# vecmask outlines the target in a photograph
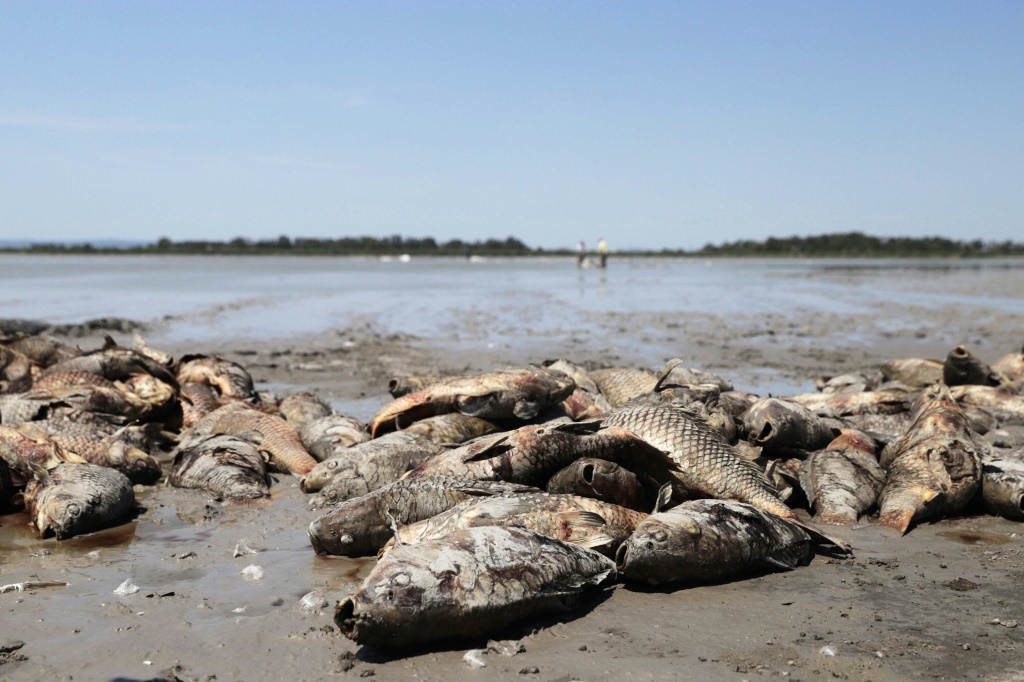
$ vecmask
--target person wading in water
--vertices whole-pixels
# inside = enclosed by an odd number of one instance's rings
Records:
[[[608,249],[607,245],[603,237],[599,237],[597,244],[598,249],[600,257],[600,268],[606,268],[607,263]]]

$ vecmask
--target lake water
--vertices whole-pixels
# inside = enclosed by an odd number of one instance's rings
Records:
[[[976,326],[989,319],[1024,320],[1024,260],[803,260],[612,258],[608,270],[577,270],[573,259],[414,259],[410,261],[325,257],[0,256],[0,317],[23,317],[65,324],[114,315],[152,323],[151,342],[179,345],[242,340],[274,341],[367,323],[383,333],[402,332],[441,342],[476,342],[508,346],[544,342],[545,350],[602,325],[617,332],[617,343],[629,344],[633,356],[654,366],[675,353],[664,336],[654,339],[645,332],[664,324],[677,329],[691,319],[703,330],[713,323],[742,323],[755,334],[763,321],[818,320],[821,327],[800,333],[826,343],[862,343],[890,334],[930,335],[943,343],[968,339]],[[1019,337],[997,343],[1019,346]]]

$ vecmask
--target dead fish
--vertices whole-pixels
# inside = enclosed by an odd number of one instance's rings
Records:
[[[49,470],[37,466],[34,478],[28,484],[24,492],[25,506],[34,525],[42,538],[54,536],[59,540],[123,524],[134,518],[138,510],[131,482],[120,472],[113,469],[86,463],[64,462]]]
[[[299,433],[313,421],[333,415],[334,411],[323,399],[311,392],[299,392],[285,397],[278,406],[281,416],[294,426]]]
[[[619,570],[626,580],[658,585],[677,582],[708,582],[761,570],[789,570],[809,562],[811,555],[811,538],[803,528],[756,507],[731,500],[695,500],[650,516],[618,550],[616,561]]]
[[[820,523],[842,525],[854,525],[860,517],[876,505],[887,476],[875,457],[874,441],[862,434],[848,432],[839,436],[824,449],[813,453],[804,461],[800,470],[800,485],[807,497],[810,508],[815,512],[814,520]]]
[[[208,417],[218,415],[212,426],[211,434],[238,435],[253,431],[261,434],[262,440],[257,447],[268,456],[268,463],[272,470],[301,476],[309,473],[316,464],[316,460],[304,448],[295,429],[281,417],[270,415],[248,407],[239,409],[217,410]]]
[[[316,419],[306,424],[298,431],[300,440],[314,458],[321,462],[342,454],[342,450],[370,440],[370,436],[365,424],[355,418],[335,414]]]
[[[212,386],[205,383],[190,382],[181,384],[179,393],[182,412],[182,429],[188,429],[194,426],[204,417],[211,413],[219,407],[218,394]]]
[[[418,435],[438,444],[458,444],[497,431],[498,427],[490,421],[457,413],[449,413],[420,420],[405,428],[402,432],[413,435]]]
[[[981,408],[989,412],[1000,422],[1018,424],[1024,424],[1024,399],[1020,396],[1009,392],[1000,387],[974,385],[950,386],[950,391],[955,400],[965,409],[970,407]]]
[[[146,414],[152,417],[156,415],[165,415],[170,407],[176,404],[178,396],[177,388],[149,374],[136,374],[124,381],[122,385],[150,407]]]
[[[0,345],[0,393],[18,393],[26,391],[32,386],[32,363],[25,355],[4,345]]]
[[[592,371],[588,374],[608,401],[612,408],[617,408],[637,397],[652,392],[657,384],[659,376],[647,370],[627,368],[606,368]]]
[[[883,384],[874,390],[855,393],[810,393],[787,397],[787,400],[801,404],[817,414],[828,414],[832,416],[841,416],[867,414],[892,414],[906,411],[917,393],[917,388],[897,383]]]
[[[869,414],[847,415],[842,419],[853,427],[884,443],[888,443],[897,440],[905,434],[913,419],[913,415],[910,410],[891,414]]]
[[[243,438],[231,435],[200,436],[181,444],[175,451],[168,478],[169,484],[175,487],[205,490],[220,500],[243,501],[270,499],[269,484],[264,457],[253,443]]]
[[[574,421],[602,416],[613,408],[584,368],[564,359],[546,361],[541,365],[551,371],[561,372],[571,378],[577,386],[573,391],[561,404],[566,414]]]
[[[385,448],[367,449],[365,453],[352,458],[347,457],[329,461],[340,461],[337,472],[307,504],[314,509],[334,505],[349,499],[362,496],[399,479],[425,461],[443,451],[443,447],[414,435],[416,442]],[[368,446],[376,441],[370,441],[362,446]]]
[[[437,376],[404,376],[391,378],[388,383],[388,391],[393,398],[399,398],[413,392],[418,391],[431,385],[445,380],[445,378]],[[447,378],[449,381],[452,377]]]
[[[317,553],[346,556],[364,556],[376,554],[394,534],[397,525],[411,524],[435,516],[466,500],[502,494],[538,492],[535,488],[510,483],[491,481],[478,481],[466,478],[437,476],[396,481],[365,495],[342,502],[310,524],[308,533],[311,544]]]
[[[34,336],[26,336],[6,342],[7,347],[24,355],[34,364],[39,367],[46,368],[68,359],[79,356],[84,352],[81,348],[67,344],[53,337],[44,335],[36,335]]]
[[[837,421],[820,417],[798,403],[772,398],[761,398],[743,415],[743,423],[750,441],[770,452],[791,448],[798,448],[811,451],[825,447],[838,435],[840,426]]]
[[[611,503],[631,509],[649,511],[651,507],[643,487],[635,474],[616,463],[594,458],[582,458],[554,474],[547,483],[546,492],[578,495]]]
[[[412,643],[453,638],[486,637],[515,623],[549,614],[563,612],[577,604],[583,591],[615,577],[615,563],[595,552],[520,528],[482,527],[458,531],[439,540],[397,546],[379,561],[355,593],[337,605],[334,619],[342,633],[358,643],[386,646],[404,646]]]
[[[0,458],[6,461],[12,473],[16,487],[23,487],[33,474],[33,467],[52,468],[63,462],[85,463],[84,459],[77,455],[66,451],[56,444],[38,428],[21,426],[17,428],[0,424]]]
[[[1012,353],[1005,355],[992,365],[993,371],[1016,383],[1024,382],[1024,349],[1022,352]]]
[[[732,391],[734,387],[731,382],[713,373],[694,368],[683,367],[683,361],[677,357],[667,361],[660,378],[661,385],[688,385],[709,384],[717,386],[720,392]]]
[[[981,443],[969,429],[965,416],[944,384],[937,384],[925,390],[916,402],[914,422],[905,436],[889,446],[894,453],[887,472],[887,479],[879,501],[881,523],[905,533],[913,521],[944,516],[961,510],[979,489],[981,480]]]
[[[405,432],[393,432],[376,439],[365,441],[348,446],[340,446],[330,452],[330,456],[317,464],[300,482],[300,488],[307,493],[313,493],[321,490],[342,471],[348,471],[348,476],[355,476],[353,469],[364,467],[368,470],[381,462],[386,470],[399,470],[396,478],[406,471],[411,460],[422,461],[423,457],[443,452],[444,448],[421,436]]]
[[[638,438],[624,429],[604,428],[600,422],[528,425],[509,432],[488,435],[437,456],[420,465],[410,476],[453,475],[488,480],[502,480],[541,487],[556,472],[580,458],[591,457],[634,464],[645,472],[653,467],[657,481],[668,475],[665,470],[673,465],[662,453],[648,447]]]
[[[176,375],[179,383],[204,383],[216,389],[219,395],[227,399],[251,401],[255,395],[252,377],[246,369],[237,363],[215,356],[193,354],[182,357],[179,361]]]
[[[848,393],[857,393],[873,389],[879,383],[874,379],[859,373],[847,373],[837,376],[816,378],[814,381],[818,391],[825,394]]]
[[[40,377],[33,385],[36,391],[42,391],[57,390],[77,386],[99,386],[113,389],[115,386],[114,382],[100,375],[82,371],[68,371],[52,373]]]
[[[722,499],[733,499],[755,505],[785,518],[793,518],[793,513],[781,500],[761,469],[754,463],[740,456],[720,435],[690,413],[670,405],[628,404],[607,416],[603,423],[608,426],[618,426],[631,432],[657,450],[665,452],[677,466],[673,474],[676,480],[688,493]]]
[[[917,358],[893,359],[881,365],[881,372],[885,380],[899,382],[910,386],[925,387],[943,381],[943,362],[938,360]]]
[[[162,475],[161,465],[148,453],[121,441],[112,435],[99,440],[94,440],[66,436],[59,433],[50,434],[50,439],[67,452],[75,453],[90,463],[115,469],[126,475],[133,484],[150,485],[155,484]],[[27,424],[20,427],[24,429],[32,424]]]
[[[982,497],[989,513],[1016,520],[1024,520],[1024,460],[1021,456],[1024,451],[1014,451],[1006,455],[985,457],[982,464]]]
[[[173,374],[165,367],[151,358],[133,349],[120,347],[107,336],[107,342],[102,349],[84,353],[75,357],[56,363],[45,370],[42,376],[59,373],[78,371],[100,375],[112,381],[123,381],[136,374],[146,373],[176,388],[178,384]]]
[[[485,526],[496,526],[525,528],[567,542],[589,548],[611,557],[621,543],[627,539],[648,514],[591,498],[567,494],[532,493],[498,496],[464,501],[442,513],[401,528],[397,531],[394,544],[420,542],[437,539],[461,529]]]
[[[487,419],[531,419],[545,409],[564,400],[574,389],[574,382],[563,374],[536,368],[519,370],[500,371],[468,377],[461,377],[442,381],[396,399],[379,411],[370,424],[371,435],[376,436],[380,430],[400,428],[420,419],[450,412],[460,412],[466,415]]]
[[[990,386],[998,386],[1003,384],[1004,379],[993,371],[991,367],[971,354],[965,346],[960,345],[953,348],[947,356],[943,365],[943,382],[948,386],[971,384]]]

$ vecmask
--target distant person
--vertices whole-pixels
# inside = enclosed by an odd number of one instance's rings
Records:
[[[597,242],[597,246],[600,256],[600,268],[606,268],[607,263],[608,249],[607,244],[603,238],[604,237],[599,237]]]
[[[583,269],[586,255],[586,249],[584,240],[580,240],[577,247],[577,262],[578,268]]]

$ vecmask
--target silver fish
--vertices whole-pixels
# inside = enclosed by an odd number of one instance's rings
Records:
[[[65,462],[48,471],[41,467],[37,469],[35,478],[29,482],[24,494],[26,508],[41,537],[55,536],[60,540],[126,523],[137,513],[138,509],[131,482],[122,473],[110,468],[84,463]]]

